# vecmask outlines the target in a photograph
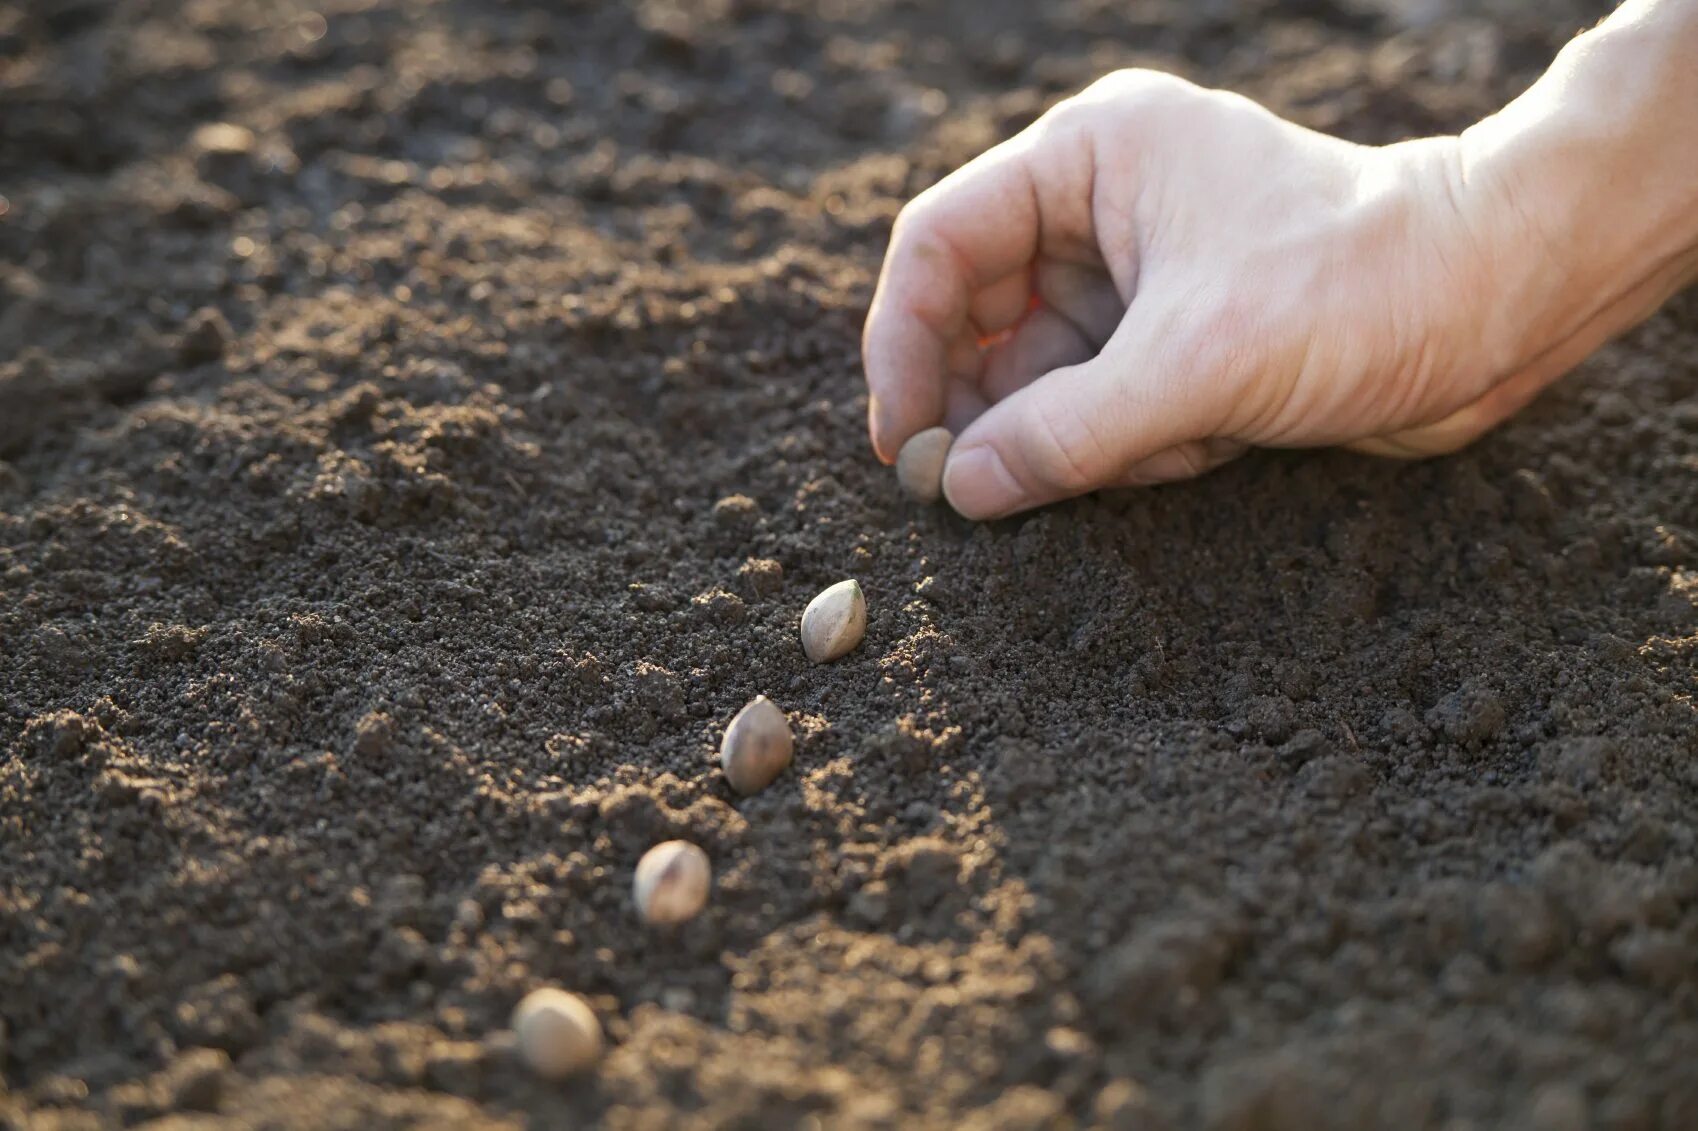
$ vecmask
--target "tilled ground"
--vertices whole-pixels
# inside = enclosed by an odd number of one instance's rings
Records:
[[[170,1116],[177,1127],[1024,1127],[1686,1131],[1698,1122],[1698,302],[1688,296],[1468,454],[1413,467],[1332,454],[1258,454],[1198,483],[1083,501],[988,527],[908,504],[866,449],[856,335],[890,221],[913,192],[1109,68],[1150,64],[1242,90],[1311,125],[1374,141],[1457,127],[1514,95],[1601,4],[1433,4],[1413,23],[1341,0],[477,2],[473,0],[45,0],[0,8],[0,1125],[66,1129]],[[543,1086],[514,1065],[501,1033],[515,1000],[542,982],[586,993],[614,1043],[594,1076]],[[718,872],[709,912],[674,934],[642,928],[628,902],[636,857],[669,836],[702,844]],[[723,722],[757,692],[790,710],[800,738],[796,768],[755,799],[733,796],[712,760]],[[859,578],[873,610],[866,644],[834,666],[806,664],[794,628],[807,598],[845,575]]]

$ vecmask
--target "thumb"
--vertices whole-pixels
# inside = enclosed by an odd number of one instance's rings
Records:
[[[1173,446],[1210,435],[1220,421],[1210,390],[1219,384],[1177,359],[1170,332],[1160,333],[1135,306],[1100,355],[1081,364],[1055,369],[993,405],[966,429],[951,448],[943,481],[944,493],[953,508],[970,519],[992,519],[1115,484],[1139,460]]]

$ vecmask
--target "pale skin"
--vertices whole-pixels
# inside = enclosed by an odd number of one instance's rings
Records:
[[[1628,0],[1608,21],[1571,42],[1540,82],[1504,110],[1460,134],[1371,148],[1305,130],[1240,97],[1149,71],[1113,73],[915,198],[898,217],[863,337],[872,445],[886,463],[914,433],[943,422],[958,434],[943,477],[946,497],[963,516],[988,520],[1105,487],[1150,485],[1199,475],[1255,447],[1341,446],[1405,459],[1452,452],[1495,427],[1606,342],[1631,328],[1698,277],[1698,0]]]

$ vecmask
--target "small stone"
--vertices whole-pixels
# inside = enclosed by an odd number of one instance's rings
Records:
[[[923,503],[935,503],[942,495],[942,482],[945,464],[954,436],[946,427],[934,427],[921,432],[909,439],[900,449],[895,466],[899,484],[909,496]]]
[[[801,619],[800,631],[803,648],[809,660],[817,664],[830,662],[844,656],[858,646],[865,634],[867,613],[864,595],[857,581],[849,579],[830,586],[813,599],[806,608]]]
[[[602,1028],[592,1009],[579,996],[557,988],[548,987],[532,991],[516,1007],[512,1021],[521,1058],[528,1067],[545,1078],[559,1079],[581,1071],[593,1065],[601,1057],[603,1041]]]
[[[758,696],[735,715],[727,728],[720,748],[720,761],[727,780],[738,793],[749,795],[759,792],[771,783],[792,762],[794,742],[788,719],[782,710],[765,696]]]
[[[705,906],[711,884],[711,866],[705,853],[696,844],[675,840],[657,845],[644,854],[637,867],[634,882],[634,898],[640,915],[648,923],[659,925],[679,924],[695,917]]]

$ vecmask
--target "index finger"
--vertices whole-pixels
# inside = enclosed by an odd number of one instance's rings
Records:
[[[863,334],[863,359],[869,391],[869,430],[876,453],[888,464],[906,439],[943,419],[948,350],[967,328],[973,293],[1028,265],[1036,255],[1041,233],[1041,218],[1030,137],[1023,135],[991,149],[917,196],[898,216]]]

